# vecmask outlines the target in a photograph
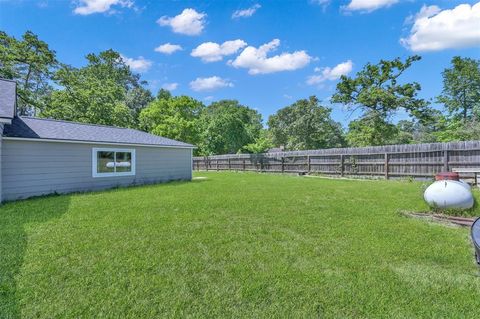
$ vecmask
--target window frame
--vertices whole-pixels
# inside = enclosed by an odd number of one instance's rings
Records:
[[[136,158],[135,149],[111,148],[92,148],[92,177],[96,178],[101,177],[109,177],[130,176],[134,176],[136,173]],[[116,159],[116,153],[123,152],[127,152],[131,153],[131,171],[127,172],[110,172],[100,173],[97,171],[98,159],[98,152],[114,152],[114,159]]]

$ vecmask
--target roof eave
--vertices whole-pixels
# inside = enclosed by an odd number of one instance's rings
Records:
[[[89,144],[110,145],[114,145],[135,146],[146,147],[169,148],[175,148],[192,149],[196,149],[198,146],[188,144],[184,145],[178,145],[156,144],[130,143],[118,142],[100,141],[80,140],[58,139],[36,138],[12,137],[4,136],[3,139],[6,140],[27,141],[40,142],[53,142],[62,143],[85,144]]]

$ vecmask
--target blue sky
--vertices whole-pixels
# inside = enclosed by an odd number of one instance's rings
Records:
[[[422,97],[431,98],[439,94],[442,87],[441,73],[455,55],[480,58],[480,1],[461,0],[418,1],[414,0],[352,0],[240,1],[171,1],[103,0],[57,1],[0,0],[0,29],[17,38],[28,29],[37,34],[55,50],[60,61],[76,66],[82,66],[85,62],[84,55],[112,48],[121,53],[155,92],[163,86],[170,88],[175,95],[186,94],[208,103],[220,99],[237,99],[243,104],[258,110],[266,121],[269,115],[300,98],[316,95],[327,104],[341,73],[353,75],[367,62],[377,63],[379,59],[404,58],[412,54],[419,54],[424,58],[403,76],[404,81],[418,81],[422,86]],[[345,125],[354,118],[339,105],[332,105],[334,119]],[[404,114],[398,114],[396,119],[404,118]]]

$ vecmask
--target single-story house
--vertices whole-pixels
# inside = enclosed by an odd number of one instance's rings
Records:
[[[192,155],[193,145],[132,129],[39,118],[16,116],[16,85],[14,81],[0,79],[0,201],[14,200],[52,193],[63,193],[103,189],[120,186],[162,182],[174,180],[192,180]]]

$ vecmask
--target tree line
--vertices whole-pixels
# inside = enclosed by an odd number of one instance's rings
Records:
[[[344,105],[346,111],[361,115],[356,119],[351,121],[346,129],[331,117],[331,109],[314,96],[299,100],[288,106],[282,108],[268,118],[267,127],[263,126],[262,116],[257,111],[234,100],[222,100],[213,102],[207,106],[200,101],[188,96],[173,96],[169,91],[162,89],[155,95],[147,88],[147,83],[131,70],[118,52],[111,50],[87,54],[85,67],[73,67],[57,60],[56,52],[29,30],[19,40],[0,30],[0,77],[17,80],[17,110],[18,114],[82,122],[135,128],[166,137],[191,143],[199,147],[195,151],[197,155],[206,155],[232,153],[259,153],[275,147],[287,150],[298,150],[353,146],[362,146],[467,140],[480,139],[480,60],[458,57],[453,58],[450,65],[442,72],[443,88],[439,95],[428,100],[418,97],[422,87],[416,82],[401,82],[402,74],[422,58],[416,55],[404,59],[382,60],[375,64],[368,63],[354,76],[342,76],[329,102]],[[407,113],[410,119],[394,123],[394,116],[400,111]],[[445,106],[442,111],[432,108],[432,102]]]

